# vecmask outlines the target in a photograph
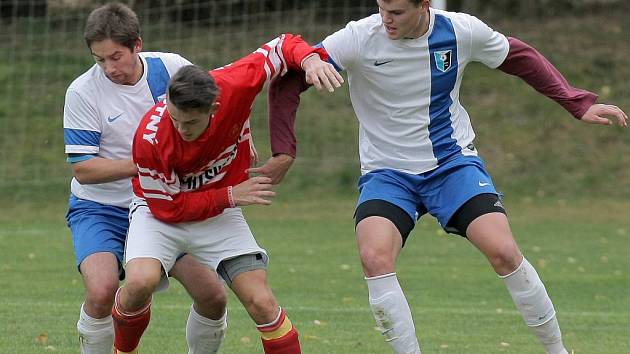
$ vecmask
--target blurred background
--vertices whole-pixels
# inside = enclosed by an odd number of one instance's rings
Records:
[[[42,198],[47,202],[66,198],[70,173],[64,154],[62,116],[65,90],[72,80],[94,64],[82,38],[84,22],[89,12],[104,1],[80,0],[1,0],[0,5],[0,191],[4,199],[22,201]],[[585,196],[623,198],[630,196],[629,151],[630,138],[626,129],[582,125],[556,104],[542,97],[521,81],[474,63],[468,69],[462,89],[462,102],[469,111],[477,136],[477,145],[498,187],[506,193],[525,198]],[[252,51],[261,44],[283,32],[301,33],[311,43],[315,44],[350,20],[361,18],[377,11],[375,0],[216,0],[136,0],[127,2],[140,16],[145,50],[178,52],[200,66],[211,68],[226,64]],[[449,10],[473,13],[503,33],[527,41],[545,54],[574,85],[600,94],[600,101],[614,103],[630,111],[630,69],[628,65],[630,29],[630,2],[617,0],[450,0],[433,2],[437,6],[448,6]],[[301,106],[298,118],[299,157],[283,187],[288,193],[315,191],[353,194],[358,173],[357,125],[345,87],[332,96],[308,92]],[[265,94],[259,96],[252,119],[256,144],[263,158],[269,157]]]
[[[547,283],[563,325],[563,334],[574,353],[630,353],[627,330],[630,326],[630,217],[630,131],[619,127],[591,126],[579,122],[554,102],[540,95],[520,80],[479,64],[470,64],[462,84],[461,101],[470,114],[477,136],[476,145],[507,205],[511,224],[522,250]],[[89,12],[106,1],[78,0],[0,0],[0,300],[0,353],[77,352],[76,321],[84,290],[72,256],[72,240],[65,220],[71,168],[65,161],[62,123],[65,91],[71,81],[95,64],[82,38],[84,23]],[[332,95],[311,91],[304,93],[297,120],[298,157],[271,207],[247,207],[245,212],[258,241],[271,253],[270,282],[294,322],[298,324],[305,352],[316,354],[384,353],[389,350],[375,328],[366,300],[366,289],[356,251],[352,217],[358,175],[357,125],[346,85]],[[448,237],[432,218],[421,219],[397,264],[413,313],[421,313],[415,327],[422,334],[423,350],[432,353],[540,353],[540,346],[526,329],[501,285],[477,251],[459,237]],[[313,45],[346,23],[379,11],[375,0],[125,0],[140,16],[145,51],[178,52],[193,62],[209,69],[230,63],[284,32],[300,33]],[[432,5],[474,14],[502,33],[529,42],[558,67],[572,85],[598,93],[602,102],[613,103],[630,112],[630,0],[441,0]],[[184,331],[189,302],[182,287],[174,285],[170,292],[155,297],[157,313],[143,342],[143,353],[179,353],[186,347]],[[223,352],[234,354],[261,352],[255,329],[236,298],[230,297],[230,328]],[[270,157],[267,123],[267,100],[265,92],[256,101],[251,120],[254,139],[262,160]]]

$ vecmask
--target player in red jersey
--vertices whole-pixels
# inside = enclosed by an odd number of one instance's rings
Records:
[[[113,314],[116,334],[115,347],[121,352],[134,352],[149,321],[151,294],[161,285],[180,253],[190,254],[217,271],[235,293],[256,324],[261,336],[264,351],[268,354],[287,354],[300,353],[298,334],[283,310],[278,304],[267,283],[266,274],[267,254],[257,244],[242,214],[240,206],[255,204],[268,205],[274,195],[270,179],[266,177],[247,177],[250,166],[250,141],[249,118],[253,101],[265,83],[291,69],[302,70],[320,77],[341,80],[333,66],[320,59],[328,59],[321,49],[312,48],[297,36],[285,34],[261,47],[253,53],[227,66],[207,72],[195,66],[182,67],[169,83],[166,100],[155,105],[143,118],[134,137],[133,158],[140,173],[133,180],[135,198],[131,208],[131,221],[126,249],[127,282],[117,293]]]

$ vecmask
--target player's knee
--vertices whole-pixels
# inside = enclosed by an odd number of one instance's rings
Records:
[[[94,283],[90,285],[86,286],[86,301],[94,308],[102,309],[106,312],[110,311],[114,301],[115,294],[117,290],[119,285],[117,280],[115,281],[104,281],[98,284]]]
[[[271,291],[261,291],[249,297],[244,304],[252,318],[259,324],[268,323],[274,321],[278,314],[278,305]]]
[[[227,305],[227,294],[223,287],[218,288],[214,288],[200,294],[199,294],[193,299],[201,311],[208,312],[213,312],[224,313]]]
[[[86,304],[90,309],[91,313],[99,318],[109,315],[111,311],[114,301],[117,286],[115,287],[103,287],[91,289],[86,292],[86,298],[85,300]]]
[[[488,257],[491,264],[495,270],[499,274],[507,274],[512,272],[519,266],[522,261],[522,255],[518,247],[514,244],[501,244],[503,245],[498,245]]]
[[[388,250],[381,249],[373,247],[367,246],[361,248],[359,252],[363,268],[367,276],[374,276],[393,272],[395,268],[394,259]]]
[[[148,277],[134,276],[136,277],[129,277],[126,281],[124,286],[126,295],[136,303],[143,303],[149,300],[156,287],[158,282]]]

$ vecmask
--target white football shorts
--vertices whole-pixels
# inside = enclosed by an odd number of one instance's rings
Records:
[[[165,290],[168,286],[168,273],[174,265],[179,256],[185,253],[193,255],[202,263],[216,270],[221,261],[246,254],[262,253],[267,258],[266,251],[258,245],[244,217],[240,208],[227,208],[221,214],[203,221],[178,223],[173,224],[163,222],[155,218],[146,204],[142,202],[138,205],[134,201],[130,210],[130,224],[125,249],[125,263],[135,258],[153,258],[160,261],[165,272],[162,280],[157,290]]]

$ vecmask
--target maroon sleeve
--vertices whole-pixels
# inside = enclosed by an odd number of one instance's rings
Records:
[[[295,158],[296,152],[295,122],[297,109],[300,102],[300,94],[306,90],[310,85],[306,83],[305,76],[303,71],[294,71],[290,70],[283,76],[277,78],[271,82],[268,95],[269,105],[269,120],[270,140],[272,152],[274,156],[278,154],[287,154]]]
[[[544,56],[531,46],[513,37],[508,38],[510,47],[509,52],[505,60],[498,68],[504,72],[513,75],[518,76],[539,92],[557,102],[576,118],[580,119],[584,114],[596,101],[598,96],[588,91],[572,87],[562,75]]]

